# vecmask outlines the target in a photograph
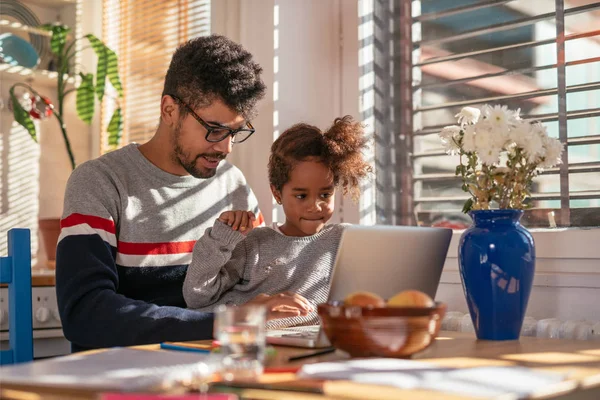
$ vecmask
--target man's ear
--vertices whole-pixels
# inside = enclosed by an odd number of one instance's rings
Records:
[[[167,95],[163,95],[161,99],[161,118],[167,125],[172,126],[176,124],[179,118],[179,110],[173,98]]]
[[[277,203],[277,204],[281,204],[281,196],[282,198],[280,191],[276,189],[274,185],[271,184],[270,187],[272,193]]]

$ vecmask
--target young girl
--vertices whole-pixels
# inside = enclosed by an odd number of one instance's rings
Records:
[[[188,268],[183,288],[184,297],[188,307],[211,312],[219,304],[238,305],[249,303],[266,303],[272,317],[291,317],[270,321],[269,328],[315,324],[319,321],[313,306],[327,301],[331,273],[344,224],[326,224],[333,215],[336,188],[340,188],[344,194],[350,191],[355,199],[359,196],[359,182],[373,170],[361,154],[368,144],[361,125],[347,116],[336,120],[325,133],[312,125],[298,124],[285,131],[272,145],[268,168],[271,191],[278,204],[282,205],[286,219],[283,224],[252,229],[254,217],[250,211],[230,211],[222,214],[195,245],[194,254],[202,254],[202,258],[195,256]],[[278,293],[280,297],[269,297]]]

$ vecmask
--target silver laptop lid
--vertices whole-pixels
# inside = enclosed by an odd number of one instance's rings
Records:
[[[347,228],[343,234],[337,254],[331,283],[330,300],[342,300],[349,294],[356,291],[367,291],[375,293],[387,299],[401,291],[410,289],[419,290],[434,298],[437,290],[452,235],[452,230],[441,228],[375,225],[371,226],[354,225]]]

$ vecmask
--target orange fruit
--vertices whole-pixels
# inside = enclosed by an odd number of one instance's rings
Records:
[[[387,301],[387,307],[433,307],[435,304],[432,298],[425,293],[415,290],[406,290],[395,295]]]
[[[354,292],[348,295],[344,300],[344,305],[348,306],[352,306],[369,307],[367,306],[376,307],[385,307],[386,304],[384,299],[378,295],[370,292],[362,291]]]

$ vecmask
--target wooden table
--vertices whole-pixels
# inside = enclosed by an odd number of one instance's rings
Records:
[[[435,343],[428,349],[413,358],[443,366],[458,367],[497,366],[519,365],[547,371],[556,371],[568,374],[567,380],[538,394],[532,398],[582,400],[600,400],[600,341],[579,341],[523,337],[518,341],[496,342],[476,340],[473,334],[450,332],[441,332]],[[317,384],[326,395],[320,395],[260,389],[245,389],[240,393],[244,398],[263,399],[292,399],[297,400],[308,399],[378,399],[445,400],[474,399],[444,393],[424,390],[402,390],[380,386],[365,385],[340,381],[330,381]],[[1,399],[25,400],[45,398],[52,399],[87,399],[96,398],[94,394],[62,391],[61,393],[42,391],[26,387],[13,387],[3,384],[0,390]],[[268,367],[291,367],[311,363],[344,359],[346,355],[338,352],[294,362],[286,361],[291,356],[305,353],[312,350],[283,347],[278,347],[276,357],[269,363]],[[265,374],[260,382],[278,385],[292,381],[298,382],[292,373]],[[158,350],[158,345],[138,346],[150,350]],[[208,346],[208,342],[191,342],[200,346],[204,345]],[[42,392],[44,397],[35,397]],[[313,387],[315,382],[307,382]]]

